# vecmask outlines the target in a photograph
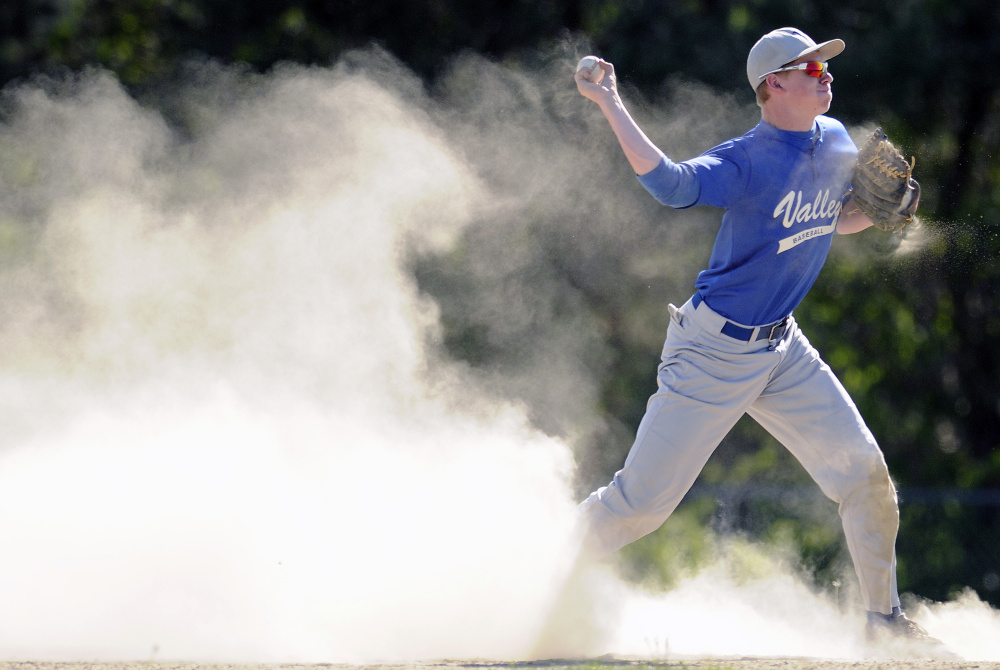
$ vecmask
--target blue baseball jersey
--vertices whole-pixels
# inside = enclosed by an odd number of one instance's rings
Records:
[[[697,200],[671,204],[685,206],[708,205],[726,208],[707,269],[700,272],[695,285],[705,301],[715,311],[736,322],[752,326],[772,323],[790,314],[813,285],[827,257],[855,163],[857,149],[843,125],[830,117],[818,116],[813,131],[797,132],[780,130],[763,121],[743,136],[726,142],[675,167],[688,174],[693,171],[698,189]],[[656,183],[671,179],[669,171],[659,169],[639,179],[656,196]]]

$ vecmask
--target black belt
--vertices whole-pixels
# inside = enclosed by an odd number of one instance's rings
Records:
[[[765,339],[773,341],[780,339],[786,331],[788,324],[788,316],[781,320],[771,324],[758,327],[757,341]],[[721,330],[721,333],[738,340],[745,342],[749,342],[753,337],[754,328],[749,328],[741,326],[727,320]],[[704,301],[697,291],[692,298],[692,303],[695,309]]]

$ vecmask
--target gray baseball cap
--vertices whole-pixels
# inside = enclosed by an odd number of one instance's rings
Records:
[[[785,27],[770,32],[760,38],[750,51],[747,62],[747,75],[751,86],[755,91],[765,75],[803,56],[818,51],[817,60],[826,61],[841,53],[846,45],[840,38],[818,44],[802,31],[795,28]]]

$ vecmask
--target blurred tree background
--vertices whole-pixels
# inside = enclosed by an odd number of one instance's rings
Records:
[[[328,66],[352,50],[378,44],[431,84],[456,55],[471,51],[498,61],[514,61],[568,39],[584,43],[615,63],[620,79],[652,99],[670,94],[666,83],[678,74],[718,91],[747,95],[743,63],[750,47],[763,32],[785,25],[799,26],[818,40],[842,37],[852,56],[837,61],[835,115],[850,125],[878,121],[905,150],[919,156],[917,171],[924,187],[921,211],[935,241],[903,264],[891,251],[900,241],[837,241],[875,248],[858,262],[831,262],[796,316],[848,388],[881,443],[901,491],[902,526],[899,543],[901,590],[944,601],[967,587],[1000,606],[1000,334],[996,297],[1000,276],[1000,75],[990,67],[1000,59],[1000,13],[990,0],[902,0],[893,4],[860,0],[660,0],[192,0],[7,0],[0,8],[0,79],[5,83],[42,74],[102,65],[137,93],[177,74],[185,59],[201,55],[263,72],[282,61]],[[667,586],[710,551],[698,529],[708,527],[791,548],[820,585],[839,582],[846,563],[834,507],[824,501],[788,454],[751,422],[743,421],[713,457],[691,497],[664,528],[623,552],[623,568],[637,580]],[[603,377],[598,411],[633,431],[651,390],[660,343],[615,325],[643,310],[577,284],[590,309],[606,323],[611,360]],[[445,341],[451,354],[475,367],[502,364],[518,352],[483,350],[477,322],[445,309]],[[581,494],[608,480],[630,445],[616,433],[584,448],[579,488]],[[455,289],[446,275],[418,271],[422,287],[437,298]]]

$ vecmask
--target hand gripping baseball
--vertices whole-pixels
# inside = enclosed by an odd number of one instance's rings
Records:
[[[578,63],[574,77],[578,90],[583,96],[595,101],[608,94],[616,91],[616,81],[613,64],[593,56],[585,56]]]
[[[911,222],[916,211],[920,194],[920,186],[912,176],[915,159],[907,162],[900,152],[893,146],[881,128],[877,128],[858,152],[857,165],[851,183],[853,195],[853,205],[870,219],[876,227],[886,231],[899,231]]]

